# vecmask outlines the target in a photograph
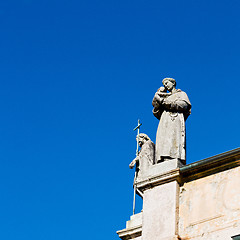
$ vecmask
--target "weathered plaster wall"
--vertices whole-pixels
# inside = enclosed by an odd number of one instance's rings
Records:
[[[179,204],[179,235],[182,240],[192,239],[195,240],[231,240],[233,235],[240,234],[240,166],[232,169],[221,172],[185,183],[180,189]]]
[[[137,182],[137,189],[143,193],[143,211],[137,216],[131,216],[131,220],[127,224],[126,228],[118,232],[119,237],[123,240],[135,239],[136,240],[232,240],[231,236],[240,235],[240,148],[239,148],[184,166],[169,166],[169,162],[164,162],[149,169],[146,179]]]

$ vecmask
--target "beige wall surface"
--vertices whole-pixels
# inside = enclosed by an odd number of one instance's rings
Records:
[[[240,234],[240,148],[239,148],[184,166],[170,166],[168,162],[163,162],[161,166],[157,165],[151,169],[150,174],[144,179],[137,183],[137,187],[143,194],[143,212],[137,216],[132,216],[125,229],[118,231],[119,237],[123,240],[133,239],[138,240],[233,240],[232,237]]]
[[[240,234],[240,166],[232,169],[228,170],[192,181],[186,183],[180,188],[179,205],[179,235],[182,240],[192,239],[195,240],[231,240],[233,235]]]

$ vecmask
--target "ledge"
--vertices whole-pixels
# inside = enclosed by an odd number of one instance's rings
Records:
[[[160,174],[150,177],[140,182],[137,182],[136,184],[137,188],[141,191],[145,191],[146,190],[154,187],[155,186],[161,185],[175,180],[178,181],[180,181],[180,172],[179,168],[177,168],[161,174]]]
[[[236,167],[240,166],[240,148],[237,148],[208,158],[187,165],[180,168],[181,181],[184,182],[193,180],[199,178],[203,177],[219,172]]]
[[[118,236],[123,240],[133,239],[138,237],[142,235],[142,225],[138,225],[140,226],[131,227],[133,228],[128,228],[121,230],[117,231]]]

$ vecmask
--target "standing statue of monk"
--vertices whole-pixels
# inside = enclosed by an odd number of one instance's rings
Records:
[[[191,112],[191,104],[186,93],[176,88],[176,83],[175,79],[171,78],[164,78],[162,82],[164,87],[159,88],[155,94],[153,99],[152,104],[154,108],[153,113],[156,118],[159,119],[159,123],[156,136],[155,161],[157,163],[168,160],[172,159],[176,159],[181,160],[185,165],[186,161],[186,143],[185,122]]]

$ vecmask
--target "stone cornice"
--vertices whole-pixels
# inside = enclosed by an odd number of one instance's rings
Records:
[[[192,180],[210,175],[219,172],[239,166],[240,166],[240,148],[236,148],[236,149],[219,154],[212,157],[207,158],[187,165],[180,168],[181,182],[191,181]]]
[[[179,168],[177,168],[151,176],[146,177],[143,179],[136,182],[137,189],[142,192],[155,186],[167,183],[175,180],[182,184],[185,182],[210,175],[219,172],[235,167],[240,166],[240,148],[238,148],[233,150],[216,155],[187,165]]]
[[[135,226],[131,228],[127,228],[122,230],[117,231],[118,236],[123,240],[133,239],[142,235],[142,225],[138,225],[140,226]]]
[[[141,191],[144,191],[158,185],[160,185],[176,180],[176,181],[180,181],[180,170],[181,169],[177,168],[173,170],[171,170],[169,171],[164,173],[152,176],[147,178],[142,181],[136,183],[137,188]]]

